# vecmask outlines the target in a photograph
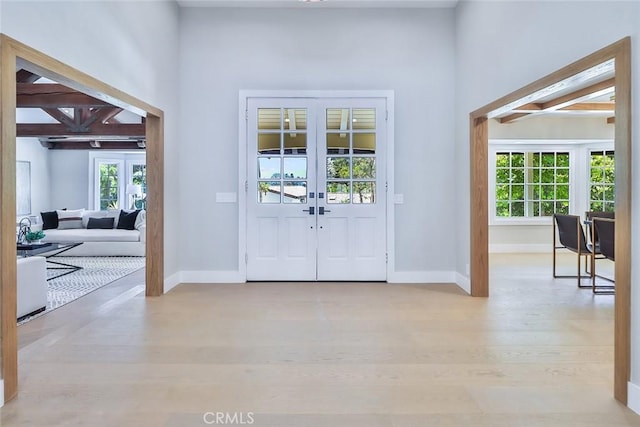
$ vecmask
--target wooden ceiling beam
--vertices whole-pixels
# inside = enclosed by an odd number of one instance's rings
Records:
[[[83,123],[86,125],[91,125],[94,123],[99,123],[103,124],[110,121],[114,123],[119,123],[117,120],[113,122],[113,118],[124,109],[117,107],[106,107],[97,109],[91,111],[91,116]]]
[[[531,113],[516,113],[500,118],[496,119],[502,124],[509,123],[515,120],[529,115]]]
[[[615,102],[582,102],[563,107],[558,110],[565,111],[615,111]]]
[[[42,140],[41,144],[45,147],[51,150],[131,150],[140,151],[141,149],[138,145],[138,141],[134,140],[130,141],[121,141],[123,140],[116,141],[102,140],[98,141],[92,140],[56,141],[46,140]]]
[[[615,90],[615,78],[609,79],[578,90],[573,92],[548,101],[542,104],[543,110],[546,110],[566,104],[574,104],[579,102],[581,98],[591,95],[595,93],[609,89]]]
[[[17,83],[16,87],[17,91],[17,108],[41,108],[80,107],[113,107],[111,104],[59,84],[41,84]]]
[[[496,119],[502,124],[509,123],[513,121],[537,112],[560,110],[580,110],[584,111],[588,110],[605,111],[615,108],[615,103],[606,103],[580,102],[581,99],[598,92],[609,90],[615,90],[615,78],[606,80],[575,91],[570,93],[550,100],[543,103],[533,103],[525,104],[516,108],[511,111],[518,111],[504,117]],[[529,113],[520,111],[532,111]],[[593,106],[593,108],[588,108],[588,106]],[[601,106],[606,105],[607,107]]]
[[[119,137],[144,137],[146,130],[144,124],[106,124],[96,123],[91,126],[87,132],[75,132],[65,125],[61,124],[23,124],[16,124],[16,129],[17,137],[40,137],[63,136],[69,137],[80,136],[84,136]]]
[[[43,111],[59,122],[73,129],[76,126],[73,117],[72,117],[62,110],[57,108],[42,108]]]
[[[539,111],[543,109],[542,104],[538,103],[529,103],[516,108],[512,111]]]
[[[33,83],[42,77],[38,75],[28,71],[24,69],[21,69],[16,72],[16,82],[19,83]]]

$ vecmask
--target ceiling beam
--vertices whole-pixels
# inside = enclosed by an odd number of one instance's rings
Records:
[[[16,72],[16,82],[19,83],[33,83],[42,77],[37,75],[24,69],[21,69]]]
[[[582,102],[563,107],[558,110],[565,111],[615,111],[615,102]]]
[[[500,122],[499,123],[503,124],[508,123],[525,116],[527,116],[531,113],[515,113],[501,118],[496,119]]]
[[[80,136],[94,136],[119,137],[144,137],[146,132],[146,126],[143,124],[124,124],[120,123],[114,124],[106,124],[96,123],[90,127],[87,132],[75,132],[65,125],[61,124],[23,124],[16,124],[16,129],[17,137],[40,137],[63,136],[69,137]]]
[[[601,91],[611,90],[615,90],[615,77],[610,79],[606,80],[559,97],[546,102],[542,104],[543,110],[547,110],[559,106],[568,106],[563,104],[574,104],[579,102],[581,98],[588,96]]]
[[[59,122],[73,129],[76,125],[74,121],[73,117],[72,117],[62,110],[57,108],[43,108],[41,109]]]
[[[41,145],[51,150],[131,150],[140,151],[141,149],[138,145],[138,141],[134,140],[130,141],[114,141],[102,140],[98,141],[92,140],[57,141],[41,140]]]
[[[17,83],[16,87],[17,91],[17,108],[49,108],[72,107],[113,107],[111,104],[59,84],[41,84]]]
[[[600,92],[604,93],[615,90],[615,79],[612,78],[586,87],[550,100],[543,103],[530,103],[516,108],[512,111],[532,111],[532,113],[514,113],[498,119],[501,124],[508,123],[533,113],[538,112],[561,110],[571,110],[571,105],[582,104],[599,104],[597,103],[580,103],[582,99]],[[587,110],[580,108],[575,108],[575,110]]]
[[[113,118],[118,114],[124,110],[118,107],[106,107],[104,108],[100,108],[92,111],[92,115],[85,123],[89,124],[96,123],[101,123],[103,124],[110,121],[114,123],[120,123]]]

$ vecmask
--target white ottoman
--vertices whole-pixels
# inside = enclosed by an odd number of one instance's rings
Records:
[[[45,309],[47,304],[47,295],[48,291],[46,271],[46,258],[38,256],[17,258],[17,317],[20,318],[31,314],[35,314]]]

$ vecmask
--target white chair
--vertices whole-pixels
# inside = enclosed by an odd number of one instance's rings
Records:
[[[48,289],[46,271],[46,258],[38,256],[17,258],[17,315],[18,319],[25,316],[35,314],[46,309]]]

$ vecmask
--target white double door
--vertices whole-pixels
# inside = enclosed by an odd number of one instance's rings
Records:
[[[346,281],[386,281],[386,100],[377,98],[358,99],[249,98],[247,115],[247,280]]]

